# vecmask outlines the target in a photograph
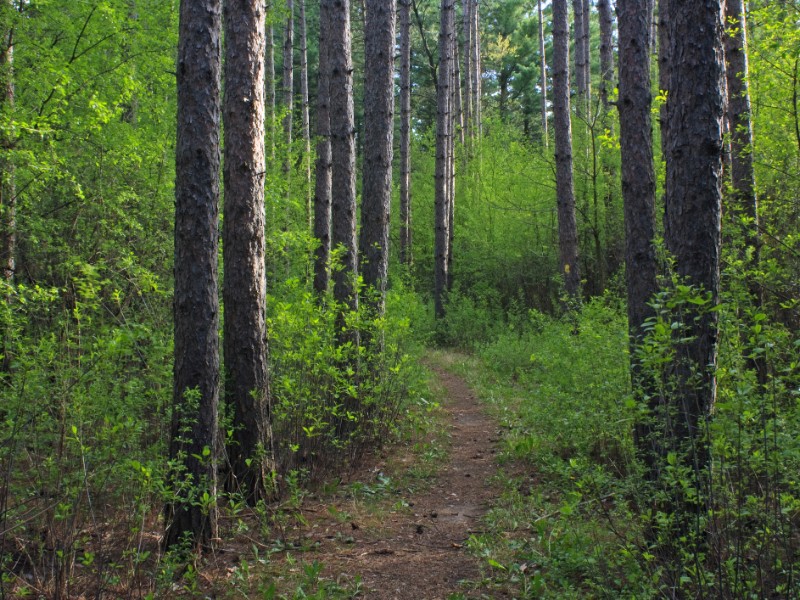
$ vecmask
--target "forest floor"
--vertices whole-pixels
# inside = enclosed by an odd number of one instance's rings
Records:
[[[466,545],[471,535],[482,533],[482,518],[500,492],[493,480],[497,473],[496,446],[499,439],[498,427],[465,381],[445,368],[454,356],[442,354],[431,367],[441,406],[434,429],[422,443],[400,444],[367,461],[344,489],[303,499],[286,538],[295,538],[294,551],[279,552],[263,562],[273,574],[268,594],[261,585],[258,597],[368,598],[378,600],[471,598],[506,597],[494,586],[489,597],[485,585],[485,562],[469,553]]]

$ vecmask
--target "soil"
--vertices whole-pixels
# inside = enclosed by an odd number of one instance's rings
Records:
[[[363,597],[378,600],[439,600],[460,593],[464,598],[481,597],[481,561],[467,552],[466,543],[471,534],[480,533],[481,519],[498,493],[491,480],[497,469],[495,457],[498,434],[497,425],[484,411],[478,399],[461,378],[442,369],[432,368],[443,390],[442,407],[449,440],[449,451],[444,464],[432,476],[424,490],[407,495],[372,518],[359,513],[354,518],[364,521],[328,518],[340,508],[319,507],[316,513],[329,513],[322,520],[318,516],[309,520],[311,535],[320,542],[313,559],[325,564],[325,575],[339,582],[360,575]]]

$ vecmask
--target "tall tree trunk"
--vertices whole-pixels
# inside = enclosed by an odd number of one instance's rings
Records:
[[[710,302],[701,308],[687,302],[673,363],[674,391],[671,396],[669,440],[685,465],[691,469],[693,487],[700,499],[681,496],[677,490],[672,503],[686,515],[677,517],[677,536],[686,535],[706,513],[709,455],[706,425],[715,401],[715,369],[717,357],[718,313],[713,309],[718,303],[720,268],[723,87],[724,70],[722,45],[723,25],[721,0],[670,0],[666,20],[668,28],[669,57],[668,64],[665,207],[665,245],[675,260],[676,275],[684,282],[697,287],[698,293],[709,294]]]
[[[473,117],[472,100],[472,39],[471,35],[472,29],[472,0],[463,0],[463,35],[464,39],[463,50],[463,65],[464,83],[463,106],[463,119],[466,137],[471,139],[472,135],[472,121]]]
[[[2,140],[0,150],[2,154],[0,158],[0,266],[3,272],[3,277],[8,283],[14,279],[16,267],[16,191],[14,165],[8,156],[13,147],[13,140],[9,137]],[[11,114],[14,108],[15,98],[14,63],[13,57],[14,51],[14,26],[9,26],[8,30],[2,31],[2,48],[0,48],[0,108],[4,113]],[[5,351],[3,362],[7,362],[5,358]]]
[[[609,101],[608,96],[610,91],[614,90],[613,31],[613,20],[611,4],[611,0],[598,0],[597,5],[599,18],[601,39],[600,50],[600,67],[601,71],[600,90],[600,96],[604,107],[608,109]],[[650,30],[650,22],[648,22],[648,41]],[[647,9],[649,2],[645,2],[645,10]]]
[[[224,140],[223,298],[225,311],[224,324],[225,402],[232,408],[233,436],[228,452],[236,488],[251,504],[267,497],[274,469],[270,412],[270,396],[267,357],[265,247],[264,65],[265,23],[262,0],[225,0],[225,42],[223,118]]]
[[[541,74],[540,78],[541,86],[541,107],[542,137],[546,149],[549,144],[547,86],[547,67],[545,43],[544,24],[542,6],[542,0],[538,0],[538,10],[539,26],[538,30]]]
[[[758,229],[759,219],[753,160],[753,134],[749,88],[748,83],[748,66],[746,32],[746,18],[742,0],[725,0],[725,49],[727,92],[727,114],[730,127],[731,159],[732,211],[739,221],[744,223],[745,244],[754,249],[753,266],[757,266],[761,242]]]
[[[479,0],[473,0],[473,4],[471,12],[471,25],[472,29],[471,33],[472,53],[472,91],[473,95],[472,106],[475,133],[479,138],[482,134],[482,70],[481,55],[480,32],[480,21]]]
[[[567,293],[573,301],[580,298],[580,275],[578,261],[578,244],[573,176],[571,123],[570,113],[569,42],[569,25],[567,0],[553,0],[553,97],[555,140],[556,184],[558,211],[560,262]]]
[[[658,38],[658,85],[660,92],[665,92],[669,87],[669,69],[670,53],[668,16],[671,0],[651,0],[657,2],[658,10],[657,28]],[[667,103],[663,102],[659,110],[659,118],[661,137],[662,160],[666,160],[666,145],[669,124],[667,116]]]
[[[400,133],[400,257],[402,264],[410,265],[412,261],[411,244],[411,201],[410,178],[411,114],[411,75],[410,10],[411,0],[399,0],[400,16],[400,110],[401,114]]]
[[[284,28],[283,51],[283,75],[282,79],[283,107],[286,112],[283,119],[283,125],[286,147],[286,154],[283,169],[286,176],[291,172],[293,129],[294,68],[293,64],[294,44],[294,0],[286,0],[288,14]],[[287,194],[290,193],[287,181]]]
[[[453,81],[454,111],[454,120],[456,125],[454,127],[454,133],[458,132],[460,143],[463,145],[465,141],[465,129],[463,103],[461,81],[459,47],[456,34],[454,32],[453,59]]]
[[[581,45],[582,51],[584,55],[582,63],[584,68],[584,79],[586,86],[586,90],[587,108],[589,107],[591,92],[591,24],[591,5],[590,0],[583,0],[583,9],[582,13],[583,21],[583,39]],[[588,109],[587,116],[590,112]]]
[[[177,66],[177,122],[175,207],[174,372],[173,410],[169,456],[171,460],[180,463],[181,469],[172,474],[175,499],[165,507],[165,547],[175,546],[189,535],[194,546],[205,546],[216,535],[217,521],[214,506],[200,506],[194,494],[205,492],[214,500],[217,496],[219,361],[218,339],[219,309],[217,286],[220,139],[221,0],[182,0],[180,8],[179,39]]]
[[[266,134],[267,143],[267,151],[271,161],[275,159],[275,119],[276,101],[275,78],[274,45],[273,26],[270,13],[274,8],[270,5],[268,12],[268,22],[266,26],[265,73]]]
[[[750,269],[756,271],[759,267],[762,242],[759,227],[758,203],[753,160],[753,132],[748,77],[747,39],[745,9],[742,0],[725,0],[725,46],[727,97],[726,107],[727,121],[730,132],[730,171],[732,196],[730,206],[732,214],[744,235],[740,255]],[[748,364],[756,373],[759,382],[763,385],[768,382],[768,370],[763,354],[749,359]],[[755,305],[760,307],[763,303],[763,290],[756,277],[748,276],[748,289]]]
[[[584,33],[584,20],[583,16],[584,6],[584,0],[572,0],[573,8],[574,61],[574,75],[576,91],[579,96],[586,97],[587,89],[585,62],[585,54],[583,46],[585,38]],[[577,109],[582,110],[582,102],[578,101]]]
[[[377,296],[376,307],[379,314],[383,314],[388,272],[389,224],[392,184],[393,138],[394,126],[394,59],[396,4],[395,0],[366,0],[365,61],[364,153],[362,196],[360,249],[361,253],[361,272],[365,286],[374,289]]]
[[[636,353],[642,341],[644,322],[655,313],[649,303],[658,289],[655,245],[655,178],[652,139],[650,75],[650,56],[652,12],[648,3],[637,0],[617,0],[619,36],[619,99],[617,104],[620,123],[620,145],[625,226],[625,244],[627,297],[632,389],[637,401],[649,403],[652,412],[657,406],[658,399],[647,387],[645,374]],[[636,424],[635,437],[637,448],[648,469],[650,480],[654,479],[656,451],[651,447],[653,430],[651,422],[647,419]]]
[[[450,61],[450,71],[451,75],[450,84],[451,95],[450,102],[451,107],[448,126],[448,149],[447,164],[448,182],[447,186],[448,200],[448,218],[447,271],[447,288],[448,292],[452,291],[453,285],[453,257],[455,225],[455,140],[459,94],[458,63],[457,50],[458,46],[454,20]],[[454,4],[454,16],[455,14],[455,2]]]
[[[333,277],[334,300],[354,311],[358,304],[356,283],[357,277],[356,200],[355,161],[356,163],[352,49],[350,22],[350,0],[322,0],[329,12],[331,26],[329,34],[330,96],[330,119],[332,166],[332,249],[339,250],[339,267],[335,269]]]
[[[312,203],[313,195],[311,185],[311,150],[310,127],[309,102],[307,39],[306,0],[300,0],[300,89],[302,109],[302,133],[304,144],[303,164],[305,173],[306,189],[306,211],[309,231],[312,227],[313,217],[313,207]]]
[[[332,163],[330,129],[331,125],[330,114],[330,86],[331,70],[330,63],[331,27],[330,2],[320,2],[319,50],[319,64],[317,99],[317,125],[316,172],[314,203],[314,236],[319,242],[315,252],[315,267],[314,288],[318,295],[324,295],[329,290],[330,272],[331,227],[331,177]]]
[[[448,287],[449,273],[448,269],[449,241],[449,179],[448,156],[451,115],[451,73],[454,20],[454,0],[442,0],[440,11],[439,56],[437,95],[436,157],[435,170],[435,195],[434,286],[434,295],[435,313],[438,319],[445,315],[445,294]]]

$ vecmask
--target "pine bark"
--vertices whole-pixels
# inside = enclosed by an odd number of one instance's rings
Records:
[[[193,488],[192,493],[207,492],[212,499],[217,496],[217,478],[219,363],[217,272],[220,139],[221,0],[183,0],[180,7],[179,40],[177,67],[177,95],[178,101],[176,159],[174,334],[174,376],[173,409],[169,455],[171,460],[181,465],[181,470],[172,474],[177,499],[165,507],[165,547],[174,546],[188,535],[196,547],[206,546],[217,533],[216,510],[206,510],[185,492],[187,482]]]
[[[293,64],[294,44],[294,0],[286,0],[288,14],[284,28],[283,51],[282,101],[285,112],[283,119],[283,125],[286,148],[286,156],[284,162],[284,173],[288,176],[291,169],[291,150],[293,138],[294,86],[294,68]]]
[[[451,43],[450,62],[450,71],[451,75],[450,84],[450,104],[451,108],[449,117],[448,130],[447,163],[447,175],[448,179],[447,188],[448,237],[447,252],[447,288],[448,292],[452,291],[454,278],[453,273],[453,258],[455,227],[455,181],[456,177],[455,150],[456,128],[457,122],[459,90],[458,65],[458,57],[457,50],[458,46],[454,19],[453,33]],[[453,11],[455,15],[455,3]]]
[[[454,26],[454,0],[442,0],[440,11],[439,58],[437,92],[436,162],[435,167],[435,195],[434,282],[434,301],[436,318],[442,318],[445,314],[445,295],[448,288],[449,271],[448,267],[449,245],[449,179],[448,156],[451,116],[451,72]]]
[[[751,107],[748,80],[748,67],[745,11],[742,0],[725,0],[725,49],[727,92],[726,110],[730,128],[731,160],[732,212],[740,221],[745,223],[745,244],[755,250],[754,263],[758,261],[757,253],[760,247],[760,240],[758,232],[758,200],[756,192],[753,158],[753,131],[751,117]]]
[[[270,396],[267,357],[265,247],[265,230],[264,81],[265,17],[262,0],[225,0],[225,44],[223,117],[224,137],[223,299],[225,308],[223,345],[225,365],[225,399],[233,418],[233,439],[228,451],[235,488],[252,504],[266,497],[274,468],[270,414]]]
[[[604,107],[608,108],[609,102],[609,94],[614,88],[614,63],[613,32],[613,20],[611,2],[610,0],[598,0],[597,5],[600,27],[600,68],[601,72],[600,77],[600,97]],[[647,38],[649,41],[650,26],[650,22],[648,22],[648,34]],[[648,8],[649,2],[645,2],[644,11]]]
[[[644,333],[642,324],[655,313],[649,303],[658,289],[655,244],[655,177],[652,139],[650,71],[651,22],[652,12],[648,3],[640,0],[617,0],[619,36],[619,99],[617,105],[619,113],[622,190],[624,207],[627,302],[632,391],[640,402],[648,402],[652,411],[657,407],[657,399],[647,388],[647,379],[637,358],[637,352]],[[642,421],[635,426],[635,439],[639,453],[648,467],[652,479],[656,453],[652,449],[652,425],[647,421]]]
[[[317,132],[314,207],[314,236],[319,242],[315,250],[314,269],[314,288],[319,296],[328,293],[330,281],[331,209],[332,198],[331,193],[331,180],[332,164],[330,126],[330,84],[331,72],[329,59],[331,38],[330,2],[320,2],[319,54],[319,65],[317,99]]]
[[[463,35],[464,39],[463,48],[463,63],[464,83],[463,106],[463,119],[466,138],[472,138],[472,120],[473,116],[472,101],[472,10],[472,0],[463,0]]]
[[[670,0],[666,18],[668,30],[668,63],[665,208],[665,245],[675,260],[676,276],[710,295],[710,309],[718,303],[720,271],[723,88],[724,70],[722,44],[723,25],[721,0]],[[677,344],[674,363],[675,389],[671,403],[677,417],[672,421],[672,441],[679,446],[690,445],[692,450],[687,462],[695,467],[696,484],[701,491],[702,477],[700,472],[708,466],[708,451],[705,439],[705,422],[713,407],[715,396],[715,369],[717,354],[718,319],[716,311],[700,310],[689,304],[685,314],[681,341]]]
[[[391,200],[394,120],[394,59],[396,4],[395,0],[366,0],[365,60],[364,119],[364,166],[363,171],[360,248],[361,252],[360,270],[365,286],[374,289],[376,296],[375,308],[379,314],[383,314],[388,273],[390,209]]]
[[[339,263],[333,274],[333,288],[335,300],[351,310],[356,310],[358,303],[356,284],[357,276],[356,197],[355,164],[356,160],[353,82],[352,41],[350,23],[350,0],[321,0],[327,7],[331,21],[329,53],[330,73],[330,118],[332,165],[332,248],[339,250]]]
[[[400,131],[400,257],[402,264],[410,265],[412,261],[411,206],[410,171],[411,125],[411,42],[410,37],[411,21],[410,16],[411,0],[399,0],[400,50],[400,110],[401,114]]]
[[[275,157],[275,122],[276,100],[274,46],[273,26],[271,20],[266,26],[265,73],[266,134],[267,153],[272,161]]]
[[[311,185],[311,149],[310,126],[308,70],[307,35],[306,1],[300,0],[300,82],[301,108],[301,126],[304,145],[303,166],[305,173],[305,180],[306,212],[309,230],[312,228],[313,214],[313,195]]]
[[[473,4],[471,12],[471,24],[472,30],[470,35],[472,44],[472,70],[471,72],[473,101],[472,99],[473,125],[475,135],[480,137],[482,133],[482,71],[480,33],[480,21],[479,0],[473,0]]]
[[[574,74],[576,91],[578,95],[585,97],[587,93],[584,43],[585,39],[584,30],[584,0],[572,0],[573,8],[574,61]],[[578,102],[578,108],[581,108],[581,102]]]
[[[570,298],[577,300],[580,295],[580,277],[578,261],[578,244],[573,176],[572,143],[570,108],[569,47],[569,25],[567,0],[553,0],[553,101],[555,140],[556,186],[558,210],[560,264],[564,279],[566,291]]]
[[[540,78],[541,92],[541,107],[542,137],[546,149],[549,144],[548,118],[547,71],[547,65],[545,45],[544,24],[542,6],[542,0],[537,0],[539,25],[538,30],[541,74]]]
[[[16,208],[17,204],[16,199],[15,170],[13,162],[9,157],[10,152],[13,148],[13,139],[6,138],[0,141],[2,154],[0,162],[0,266],[3,272],[3,278],[8,282],[13,281],[16,271]],[[14,56],[14,29],[11,25],[7,30],[2,31],[2,48],[0,48],[0,109],[5,113],[9,114],[13,111],[15,102]],[[7,362],[4,357],[3,362]]]

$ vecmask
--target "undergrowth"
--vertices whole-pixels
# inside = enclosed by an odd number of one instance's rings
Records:
[[[607,297],[588,302],[575,320],[552,318],[532,310],[524,321],[510,320],[493,340],[477,345],[475,354],[457,367],[490,405],[504,429],[502,495],[485,518],[486,532],[472,536],[469,548],[483,559],[489,580],[523,598],[794,597],[799,594],[797,549],[800,530],[800,493],[795,475],[800,454],[796,433],[799,424],[797,342],[787,329],[756,311],[744,318],[731,307],[741,306],[732,295],[722,309],[718,400],[710,422],[713,473],[710,508],[698,526],[710,542],[703,555],[664,556],[662,539],[673,516],[659,504],[657,492],[647,483],[633,444],[632,428],[644,409],[631,396],[628,374],[627,326],[623,306]],[[765,387],[758,386],[747,360],[752,354],[767,355],[772,377]],[[665,468],[672,486],[692,486],[672,461]],[[668,352],[669,340],[651,338],[649,342]],[[681,298],[664,302],[673,307]]]

